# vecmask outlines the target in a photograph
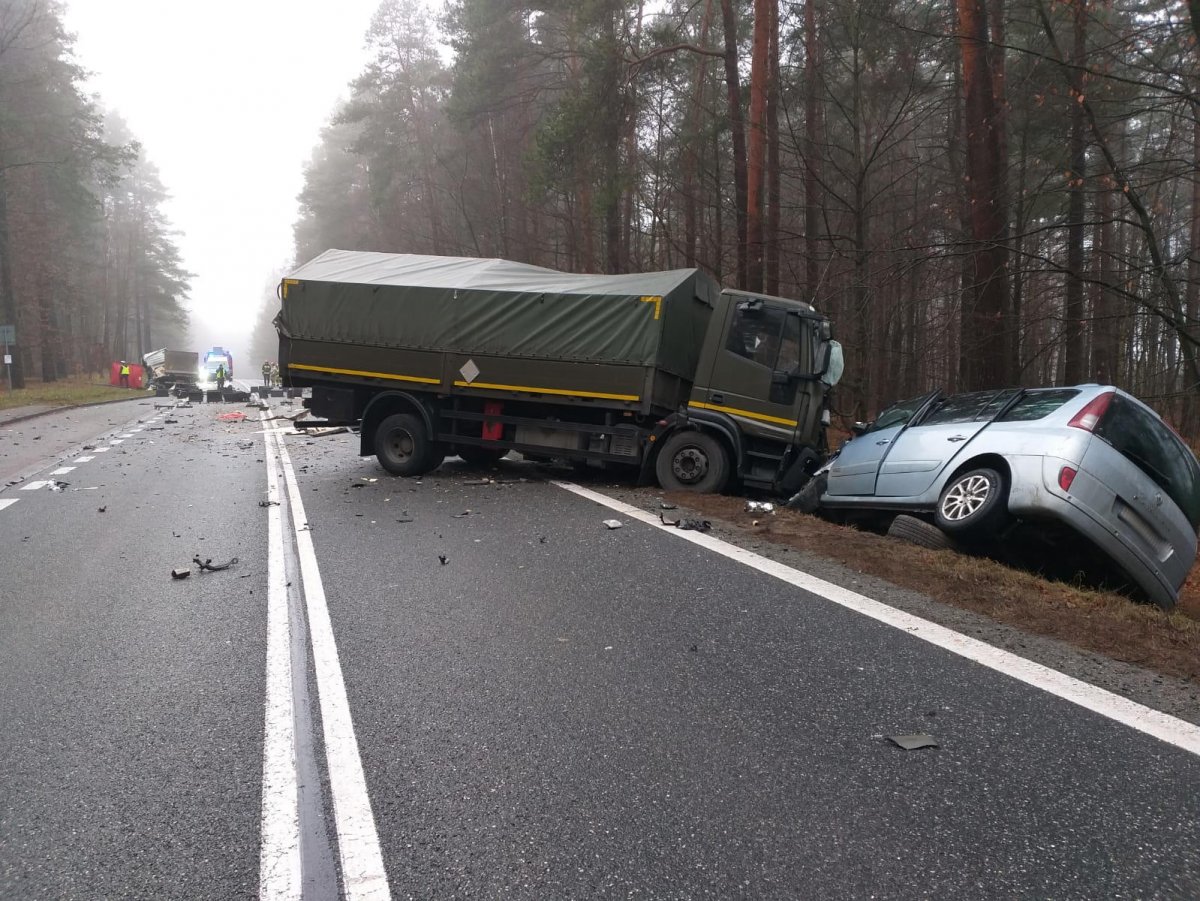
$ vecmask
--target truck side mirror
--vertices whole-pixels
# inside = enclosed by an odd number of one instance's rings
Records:
[[[869,422],[855,421],[850,429],[853,435],[860,436],[866,432],[870,427],[871,423]]]
[[[844,356],[842,346],[836,340],[829,340],[822,345],[824,359],[820,371],[821,381],[829,387],[835,386],[842,376],[844,369]]]

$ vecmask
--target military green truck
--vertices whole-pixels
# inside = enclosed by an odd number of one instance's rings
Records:
[[[724,289],[698,269],[619,275],[572,274],[501,260],[329,250],[289,274],[279,284],[279,363],[286,387],[312,389],[306,405],[328,423],[359,428],[362,455],[375,454],[384,469],[398,476],[421,476],[454,453],[473,465],[492,463],[512,450],[532,459],[562,459],[636,470],[647,484],[654,476],[664,488],[717,491],[736,484],[786,494],[798,489],[827,454],[828,392],[842,371],[841,354],[827,318],[803,302]]]

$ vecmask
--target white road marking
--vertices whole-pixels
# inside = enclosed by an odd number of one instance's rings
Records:
[[[0,499],[0,511],[16,503],[18,499],[12,498],[14,499]]]
[[[77,464],[81,464],[89,462],[95,458],[92,456],[81,456],[72,461],[72,462]]]
[[[77,467],[73,466],[63,466],[49,473],[51,475],[64,475],[73,471]]]
[[[142,432],[144,430],[141,428],[134,428],[136,429],[131,429],[131,433],[134,434]]]
[[[893,627],[953,653],[1196,755],[1200,755],[1200,727],[1174,717],[998,648],[731,544],[710,535],[664,526],[653,514],[573,483],[554,481],[555,485],[630,517],[655,527],[861,614]]]
[[[123,443],[123,439],[119,438],[109,440],[109,444],[114,446]]]
[[[268,511],[268,620],[260,866],[260,899],[301,899],[303,894],[299,804],[295,742],[295,727],[291,656],[291,629],[284,557],[284,533],[282,508],[273,504]],[[279,496],[279,478],[274,459],[267,459],[267,499],[276,501]]]
[[[282,438],[276,434],[273,438],[283,468],[301,573],[319,700],[325,750],[345,895],[348,901],[382,901],[391,897],[355,734],[323,585],[296,476]]]
[[[21,486],[20,490],[27,491],[40,489],[52,484],[54,480],[36,480]]]
[[[119,435],[120,439],[129,439],[133,437],[134,436],[130,433]]]
[[[102,453],[107,452],[111,449],[107,447],[96,447],[93,452],[99,454],[97,453]]]

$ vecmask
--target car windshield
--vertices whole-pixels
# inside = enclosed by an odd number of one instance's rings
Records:
[[[927,393],[917,397],[896,403],[882,411],[873,423],[866,429],[865,433],[875,432],[908,423],[929,398],[931,396]]]

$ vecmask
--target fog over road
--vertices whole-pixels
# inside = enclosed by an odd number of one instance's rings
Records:
[[[217,422],[234,405],[165,410],[140,400],[66,435],[65,413],[30,421],[62,443],[39,458],[0,463],[28,477],[0,495],[0,898],[480,897],[559,898],[594,897],[1195,897],[1200,894],[1200,729],[1098,700],[1095,712],[1006,673],[1010,658],[977,660],[855,608],[860,601],[708,538],[699,544],[555,483],[544,471],[513,461],[485,473],[452,460],[422,480],[395,480],[357,453],[357,436],[301,437],[284,421]],[[904,752],[884,738],[897,733],[931,733],[940,747]],[[233,567],[171,579],[194,555]]]

